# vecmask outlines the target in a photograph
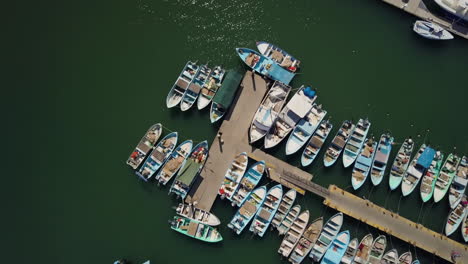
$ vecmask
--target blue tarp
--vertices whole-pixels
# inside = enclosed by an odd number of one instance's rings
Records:
[[[436,152],[435,150],[429,147],[426,147],[424,151],[418,159],[418,164],[425,168],[428,168],[432,162],[435,156]]]
[[[295,75],[294,73],[290,72],[282,67],[275,63],[271,63],[271,66],[268,72],[271,78],[275,80],[279,81],[285,84],[289,84]]]

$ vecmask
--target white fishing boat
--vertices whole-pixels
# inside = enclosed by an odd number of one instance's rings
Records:
[[[375,239],[369,254],[369,259],[367,263],[370,264],[379,264],[384,254],[387,244],[387,240],[385,235],[380,235]]]
[[[323,120],[320,124],[318,128],[307,144],[301,156],[301,165],[304,167],[309,165],[315,160],[319,153],[325,141],[333,128],[333,124],[328,120]]]
[[[308,210],[306,210],[299,215],[283,239],[280,246],[278,250],[279,255],[280,254],[284,257],[288,257],[295,246],[299,241],[299,240],[303,234],[308,223],[310,214]]]
[[[294,129],[296,125],[311,109],[316,98],[316,92],[309,87],[301,87],[297,93],[293,96],[280,113],[272,126],[269,130],[265,138],[265,142],[264,144],[265,148],[271,148],[277,145]]]
[[[368,138],[365,142],[364,146],[361,151],[357,158],[353,168],[352,175],[352,185],[355,190],[359,189],[365,182],[369,175],[370,170],[375,156],[376,151],[377,143],[373,138]]]
[[[279,235],[283,235],[287,233],[294,222],[298,217],[302,206],[298,205],[293,206],[291,209],[288,213],[284,218],[277,228]]]
[[[437,23],[426,21],[421,20],[417,20],[414,24],[413,29],[413,31],[417,33],[419,35],[425,38],[433,40],[449,40],[454,38],[452,34]]]
[[[357,124],[350,137],[350,138],[345,147],[343,155],[343,164],[345,168],[346,168],[353,164],[357,158],[363,146],[371,124],[367,119],[360,119]]]
[[[400,255],[399,260],[399,264],[411,264],[412,262],[412,254],[409,250],[408,252],[406,252]]]
[[[198,110],[201,110],[208,106],[212,101],[213,98],[217,92],[220,88],[225,74],[225,70],[220,66],[216,66],[212,71],[208,79],[204,84],[199,94],[199,96],[197,102],[197,106]]]
[[[181,111],[186,111],[191,108],[198,98],[199,94],[201,90],[211,73],[212,69],[210,68],[206,65],[202,65],[197,73],[194,78],[192,82],[189,86],[185,91],[181,100],[180,105]]]
[[[131,154],[127,161],[127,164],[136,170],[150,151],[153,150],[156,144],[162,133],[162,124],[158,123],[151,126],[147,131],[134,150]]]
[[[467,214],[466,212],[465,217],[462,223],[462,228],[461,230],[464,241],[468,243],[468,212]]]
[[[434,0],[434,2],[447,12],[452,15],[467,22],[468,22],[468,0]]]
[[[448,237],[449,236],[455,232],[457,228],[461,225],[462,221],[464,220],[467,213],[467,208],[468,202],[465,194],[462,200],[457,206],[457,207],[450,212],[445,226],[445,233]]]
[[[373,243],[373,238],[372,234],[366,234],[360,242],[358,248],[358,250],[354,259],[352,263],[359,264],[366,264],[369,258],[369,254]]]
[[[161,168],[155,177],[159,184],[165,185],[169,182],[182,166],[186,160],[192,149],[193,145],[193,140],[186,140],[179,145],[170,156]]]
[[[359,241],[357,238],[355,238],[351,240],[346,250],[344,255],[341,260],[339,264],[351,264],[356,254],[358,249]]]
[[[195,207],[195,205],[191,204],[180,203],[176,209],[177,214],[198,222],[212,226],[217,226],[221,223],[218,217],[211,213],[203,210],[199,208]]]
[[[189,86],[192,82],[195,76],[198,72],[200,68],[196,63],[189,61],[184,67],[182,71],[171,89],[166,99],[166,104],[167,108],[171,108],[179,104],[185,92]]]
[[[264,137],[271,127],[276,120],[278,115],[283,107],[291,90],[291,87],[280,82],[275,81],[271,88],[266,95],[263,100],[256,112],[250,126],[249,133],[250,139],[250,143],[253,143]]]
[[[288,260],[291,263],[296,264],[300,264],[306,256],[307,256],[317,240],[321,232],[323,225],[323,217],[320,217],[312,222],[307,228],[292,251]]]
[[[246,170],[248,161],[247,152],[242,152],[235,157],[227,171],[224,179],[217,193],[222,197],[231,197],[237,189],[242,178]]]
[[[398,253],[396,249],[392,249],[388,251],[387,251],[383,256],[380,263],[383,264],[399,264],[399,260]]]
[[[278,209],[275,215],[271,224],[273,228],[277,228],[279,226],[286,216],[291,209],[293,205],[296,198],[297,194],[296,190],[292,189],[289,190],[289,191],[284,194]]]
[[[343,223],[343,215],[340,211],[340,213],[336,214],[329,219],[322,230],[318,239],[310,252],[309,257],[315,262],[319,262],[320,260],[328,249],[332,242],[336,237],[340,230]]]
[[[436,203],[443,199],[448,191],[454,178],[456,174],[456,171],[461,159],[458,156],[451,153],[447,158],[443,165],[440,173],[437,179],[433,196]]]
[[[463,157],[460,162],[456,171],[456,173],[452,182],[449,193],[449,200],[450,206],[452,209],[456,207],[461,200],[466,190],[468,182],[468,160],[467,156],[463,156]]]
[[[237,188],[233,194],[226,197],[230,200],[232,206],[240,206],[244,202],[246,198],[249,194],[257,185],[260,181],[263,176],[265,169],[265,161],[259,161],[254,164],[249,168],[240,182]]]
[[[341,153],[349,139],[351,134],[355,130],[355,125],[351,121],[345,120],[326,151],[324,157],[324,166],[329,167],[333,165],[339,157]]]
[[[278,65],[291,72],[297,72],[295,71],[299,68],[300,62],[300,61],[282,49],[270,43],[269,43],[262,41],[258,41],[256,44],[258,49],[261,54],[269,58],[277,63]]]
[[[440,172],[443,162],[444,155],[441,151],[436,151],[436,153],[435,157],[430,166],[424,175],[421,181],[420,192],[421,197],[423,201],[423,202],[427,202],[430,198],[431,199],[435,188],[435,184]]]
[[[299,121],[287,140],[286,147],[286,155],[290,155],[296,153],[309,139],[319,126],[320,123],[323,119],[327,113],[327,111],[322,109],[321,105],[314,104],[312,108],[306,116]]]
[[[401,185],[402,193],[404,197],[412,193],[417,186],[419,182],[423,175],[424,175],[434,159],[436,152],[435,150],[423,144],[419,151],[409,166],[403,177]]]
[[[403,176],[407,169],[410,163],[411,154],[412,154],[414,146],[414,141],[410,138],[406,138],[399,150],[397,155],[392,165],[389,178],[389,186],[391,190],[394,190],[400,186]]]

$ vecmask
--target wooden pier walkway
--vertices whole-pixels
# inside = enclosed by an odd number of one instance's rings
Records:
[[[199,179],[186,198],[186,202],[196,202],[197,207],[209,211],[217,197],[217,193],[227,169],[235,156],[243,151],[247,152],[250,158],[257,160],[265,160],[268,170],[268,176],[273,180],[289,188],[293,188],[303,195],[307,190],[325,199],[324,204],[354,218],[450,262],[452,249],[462,254],[456,263],[468,263],[468,247],[411,221],[376,205],[370,201],[360,198],[333,185],[326,188],[312,182],[312,175],[270,155],[261,150],[249,145],[248,130],[252,119],[268,88],[267,82],[258,75],[247,72],[238,91],[238,95],[220,127],[219,132],[222,132],[223,144],[217,136],[212,142],[208,159],[200,175]]]
[[[422,0],[381,0],[384,2],[396,7],[421,19],[424,20],[435,22],[439,24],[450,32],[463,38],[468,39],[468,27],[464,26],[460,23],[454,23],[450,20],[444,17],[440,17],[430,12]]]

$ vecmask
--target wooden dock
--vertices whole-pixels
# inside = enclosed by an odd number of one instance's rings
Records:
[[[217,197],[217,193],[226,172],[233,158],[238,154],[245,151],[253,160],[265,160],[268,169],[267,174],[272,180],[278,182],[287,187],[296,189],[300,193],[311,192],[325,199],[324,204],[354,218],[450,262],[452,262],[450,253],[454,250],[462,254],[456,263],[468,263],[468,247],[411,221],[343,190],[333,185],[326,188],[312,182],[313,176],[250,145],[248,139],[248,130],[252,119],[268,88],[267,81],[258,75],[247,72],[244,77],[236,98],[219,129],[222,134],[221,139],[216,137],[212,142],[208,159],[200,175],[199,179],[186,198],[186,202],[196,202],[197,207],[209,211]]]
[[[459,23],[452,23],[454,22],[444,17],[440,17],[430,12],[422,0],[381,0],[384,2],[396,7],[421,19],[424,20],[435,22],[439,24],[450,32],[463,38],[468,39],[468,27],[463,25]]]

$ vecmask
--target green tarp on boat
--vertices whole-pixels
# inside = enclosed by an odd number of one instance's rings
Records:
[[[229,107],[233,100],[237,90],[243,77],[243,74],[237,71],[229,71],[226,75],[222,84],[222,85],[218,91],[213,99],[213,101],[217,103],[222,105],[224,109],[230,108]]]
[[[200,163],[196,163],[193,159],[188,159],[184,165],[181,170],[181,174],[178,176],[176,180],[187,186],[190,186],[198,171],[200,167]]]

